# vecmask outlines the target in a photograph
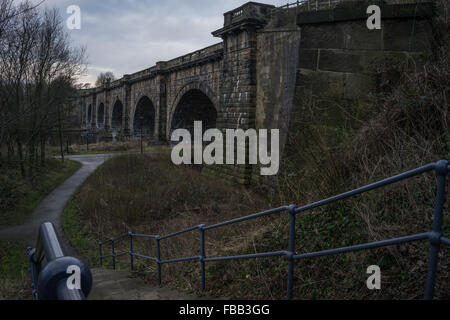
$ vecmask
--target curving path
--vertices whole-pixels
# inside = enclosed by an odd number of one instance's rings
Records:
[[[64,236],[62,231],[61,216],[67,202],[76,190],[85,180],[93,172],[103,163],[107,160],[120,154],[103,154],[99,155],[82,155],[66,156],[66,158],[80,162],[82,166],[78,171],[50,193],[35,209],[26,223],[22,225],[0,229],[0,240],[18,240],[26,242],[27,245],[34,246],[37,238],[39,227],[43,222],[49,221],[53,223],[61,239],[60,239],[67,254],[71,255],[74,251],[68,243]]]
[[[25,224],[17,226],[5,228],[0,230],[0,240],[17,240],[26,242],[27,245],[34,246],[37,238],[39,227],[43,222],[51,221],[54,224],[66,255],[76,257],[81,260],[85,259],[72,247],[64,235],[62,228],[61,217],[67,202],[76,190],[86,179],[91,174],[103,163],[107,160],[111,158],[125,153],[120,154],[85,155],[67,156],[66,158],[82,163],[82,167],[71,177],[51,192],[35,209],[30,218]],[[104,269],[92,269],[93,279],[93,287],[88,299],[96,300],[194,300],[203,298],[195,296],[189,296],[185,294],[155,286],[150,286],[141,280],[130,277],[129,273]]]

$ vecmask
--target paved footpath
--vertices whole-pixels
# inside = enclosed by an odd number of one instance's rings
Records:
[[[129,272],[123,271],[116,271],[108,269],[91,269],[94,281],[93,282],[93,288],[87,300],[192,300],[207,299],[205,298],[200,298],[196,296],[192,296],[162,287],[155,286],[151,286],[139,279],[130,277]]]
[[[23,241],[28,245],[34,247],[36,243],[39,227],[43,222],[51,221],[54,224],[66,255],[76,257],[81,260],[85,259],[72,247],[64,235],[62,228],[61,216],[67,202],[76,190],[86,179],[91,174],[105,161],[122,153],[118,154],[86,155],[66,156],[66,158],[82,163],[82,167],[71,177],[54,190],[36,207],[28,221],[23,225],[5,228],[0,230],[0,240],[12,240]],[[165,300],[188,300],[199,299],[198,297],[190,296],[163,288],[149,286],[141,280],[134,278],[130,278],[128,272],[102,269],[93,269],[93,288],[89,298],[91,300],[156,300],[160,299]]]
[[[67,255],[70,254],[71,249],[65,240],[62,231],[61,216],[67,202],[75,191],[96,168],[107,160],[117,155],[111,154],[103,154],[101,155],[86,155],[66,156],[66,158],[82,163],[82,167],[72,176],[55,189],[37,206],[26,223],[22,225],[5,228],[0,230],[0,240],[18,240],[26,242],[26,245],[35,246],[39,228],[42,223],[48,221],[53,223],[60,237]]]

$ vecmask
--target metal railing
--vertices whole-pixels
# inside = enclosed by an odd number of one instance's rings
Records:
[[[284,5],[272,9],[273,13],[285,9],[291,9],[295,8],[299,11],[304,12],[326,10],[335,9],[339,4],[346,3],[356,2],[360,2],[363,0],[297,0],[296,2],[288,3]],[[412,4],[424,2],[428,2],[431,0],[396,0],[395,4]]]
[[[439,250],[441,244],[450,245],[450,239],[444,237],[442,233],[443,217],[443,207],[446,200],[446,177],[450,170],[449,160],[441,160],[395,176],[317,202],[300,207],[294,205],[286,206],[223,222],[209,226],[203,225],[196,226],[163,236],[136,234],[130,232],[116,238],[112,238],[104,242],[99,242],[100,263],[102,266],[104,258],[112,258],[112,263],[114,270],[116,266],[116,258],[126,255],[130,256],[130,267],[133,271],[133,258],[137,257],[153,261],[157,264],[158,282],[161,286],[161,266],[165,264],[196,260],[200,261],[201,275],[201,289],[205,291],[205,263],[209,262],[231,260],[258,258],[280,256],[285,256],[288,261],[287,294],[287,299],[292,299],[294,267],[296,260],[351,252],[395,245],[429,239],[431,246],[424,299],[430,299],[434,298],[434,292]],[[301,254],[297,254],[295,249],[296,215],[302,212],[323,206],[377,189],[434,170],[437,174],[437,186],[433,228],[431,232],[417,234],[386,240],[346,247]],[[290,217],[289,240],[288,250],[259,253],[235,256],[217,257],[207,257],[205,249],[205,232],[214,229],[270,215],[276,214],[281,212],[288,212]],[[167,260],[161,260],[160,241],[198,230],[200,234],[200,255]],[[156,240],[156,257],[151,257],[135,253],[133,249],[133,238],[147,238]],[[125,238],[129,238],[129,251],[115,253],[115,243]],[[103,255],[102,247],[107,243],[111,243],[111,254]]]
[[[92,287],[92,277],[90,269],[81,261],[73,257],[66,256],[62,248],[53,224],[47,221],[40,226],[36,248],[27,247],[30,264],[30,269],[33,291],[33,295],[36,300],[84,300],[89,294]],[[79,284],[75,281],[74,286],[68,286],[68,280],[72,275],[79,276]],[[73,274],[79,271],[79,275]]]
[[[315,11],[333,9],[339,4],[346,1],[356,1],[354,0],[299,0],[292,3],[288,3],[282,6],[272,9],[275,11],[279,11],[285,9],[291,9],[295,8],[299,11]]]

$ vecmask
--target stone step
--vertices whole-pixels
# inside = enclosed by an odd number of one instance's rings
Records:
[[[157,286],[152,286],[147,284],[142,280],[137,278],[133,278],[129,272],[125,271],[118,271],[107,269],[96,268],[91,270],[93,278],[93,288],[87,300],[196,300],[205,299],[207,298],[189,295]]]

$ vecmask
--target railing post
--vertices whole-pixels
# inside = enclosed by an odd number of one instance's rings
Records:
[[[436,272],[440,247],[440,239],[442,235],[443,209],[446,199],[445,189],[446,183],[446,176],[448,172],[448,161],[443,160],[436,163],[437,186],[433,230],[430,236],[430,242],[431,246],[429,258],[429,262],[426,286],[424,298],[427,300],[433,299],[435,286]]]
[[[100,265],[102,268],[103,264],[103,260],[102,256],[103,258],[102,247],[102,242],[99,242],[99,249],[100,259],[99,257],[100,261]]]
[[[134,270],[133,259],[134,261],[133,252],[133,236],[132,232],[130,232],[128,233],[129,237],[129,243],[130,249],[129,247],[130,263],[130,270],[132,271]]]
[[[201,225],[199,226],[200,230],[200,232],[201,238],[200,236],[201,244],[201,248],[200,252],[201,256],[200,258],[201,270],[201,290],[204,291],[205,289],[205,261],[204,263],[205,255],[205,229],[204,231],[205,225]]]
[[[156,247],[157,265],[158,283],[160,286],[162,282],[161,279],[161,270],[160,255],[160,236],[156,236]]]
[[[290,205],[288,211],[289,211],[290,219],[289,245],[288,256],[287,254],[288,264],[288,270],[287,293],[287,299],[290,300],[292,299],[293,284],[294,266],[295,261],[294,261],[293,257],[295,254],[295,229],[296,215],[295,211],[296,207],[295,205]]]
[[[114,239],[111,239],[112,255],[113,268],[115,271],[116,267],[116,258],[115,254]]]

